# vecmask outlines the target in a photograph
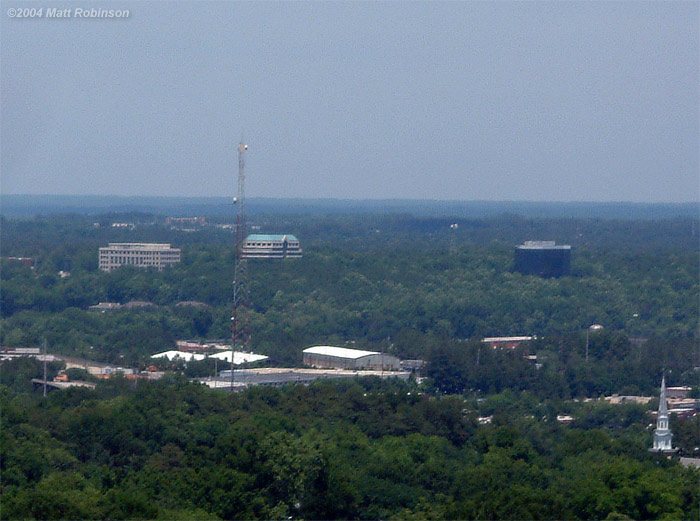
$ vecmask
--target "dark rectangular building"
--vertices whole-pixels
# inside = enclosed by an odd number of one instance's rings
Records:
[[[544,277],[557,277],[570,274],[570,262],[571,246],[567,245],[556,245],[555,241],[526,241],[523,245],[515,246],[514,266],[514,270],[520,273],[528,275],[536,275]]]

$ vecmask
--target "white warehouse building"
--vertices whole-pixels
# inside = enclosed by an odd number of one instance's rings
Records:
[[[316,346],[307,348],[303,352],[303,363],[308,366],[322,368],[357,369],[392,370],[396,370],[400,369],[400,360],[394,356],[378,352],[352,349],[329,346]]]

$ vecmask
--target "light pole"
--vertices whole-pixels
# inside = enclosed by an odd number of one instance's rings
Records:
[[[633,336],[634,332],[634,326],[638,323],[639,315],[638,313],[633,313],[629,323],[630,324],[628,337],[629,337],[630,344],[633,344],[637,351],[637,367],[641,364],[642,343],[642,339],[641,335],[637,336]]]
[[[45,337],[43,340],[43,349],[44,353],[43,358],[43,397],[47,397],[47,343]]]
[[[589,358],[589,348],[590,332],[593,331],[599,331],[605,328],[601,325],[599,324],[594,324],[589,326],[586,330],[586,344],[585,361],[588,362]]]
[[[233,393],[234,389],[234,363],[235,343],[236,337],[235,332],[232,338],[231,363],[230,386],[230,392]],[[236,316],[234,310],[234,315],[231,319],[233,326],[233,331],[236,332]],[[235,286],[235,281],[234,284]]]
[[[454,255],[456,252],[456,247],[455,232],[458,228],[459,227],[458,223],[452,223],[454,224],[450,224],[450,230],[452,230],[452,233],[450,233],[449,248],[449,255]]]

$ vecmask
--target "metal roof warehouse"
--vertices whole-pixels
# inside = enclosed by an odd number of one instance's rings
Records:
[[[368,368],[381,370],[400,369],[400,363],[399,359],[391,355],[378,352],[360,350],[330,346],[314,346],[303,350],[303,361],[305,365],[314,367],[348,369]]]

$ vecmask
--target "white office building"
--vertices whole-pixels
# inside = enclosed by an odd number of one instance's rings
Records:
[[[301,258],[302,254],[299,241],[294,235],[276,235],[252,234],[247,237],[242,248],[242,257],[247,258]]]
[[[181,259],[181,250],[177,248],[171,248],[170,244],[144,243],[109,243],[108,247],[103,247],[99,248],[99,269],[109,272],[122,266],[130,265],[142,268],[154,268],[161,270],[166,267],[179,263]]]

